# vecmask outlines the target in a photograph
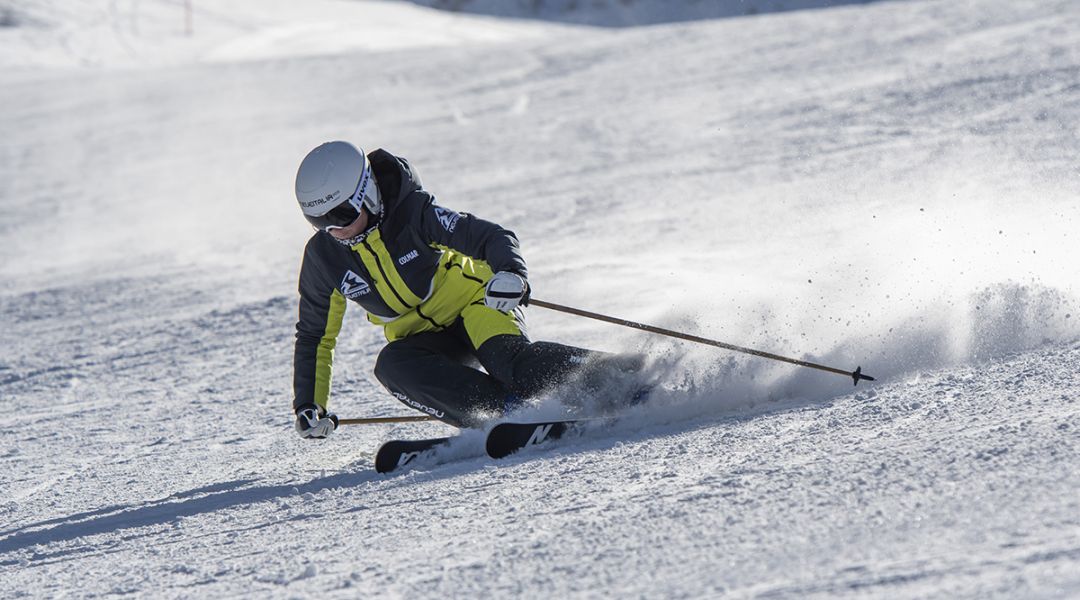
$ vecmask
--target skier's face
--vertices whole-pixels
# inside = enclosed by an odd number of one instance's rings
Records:
[[[359,235],[368,228],[369,214],[366,209],[362,209],[358,218],[351,224],[345,227],[328,229],[328,233],[332,236],[338,239],[345,240],[353,238]]]

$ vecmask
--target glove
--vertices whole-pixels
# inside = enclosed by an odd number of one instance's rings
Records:
[[[322,439],[327,437],[337,428],[338,418],[335,414],[329,413],[318,407],[309,404],[301,407],[296,411],[295,429],[302,438],[311,439]]]
[[[525,279],[516,273],[505,271],[501,271],[494,274],[487,284],[485,290],[485,305],[505,313],[509,313],[520,304],[524,306],[528,305],[529,288]]]

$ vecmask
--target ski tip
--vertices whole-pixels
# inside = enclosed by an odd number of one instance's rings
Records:
[[[375,471],[380,474],[384,474],[392,472],[396,467],[396,456],[391,457],[389,453],[384,451],[385,445],[378,450],[374,463]]]
[[[401,453],[402,442],[398,440],[391,440],[381,444],[377,451],[374,462],[374,466],[377,473],[384,474],[390,473],[398,467],[398,463]]]

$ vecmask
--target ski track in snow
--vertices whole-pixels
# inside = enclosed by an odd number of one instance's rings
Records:
[[[1080,594],[1080,323],[1076,261],[1080,183],[1080,10],[1072,2],[911,1],[616,30],[448,15],[398,3],[319,3],[338,21],[307,21],[290,2],[204,7],[196,41],[167,38],[174,4],[140,3],[142,35],[133,16],[44,0],[18,8],[21,23],[0,28],[0,83],[0,406],[0,597],[106,596],[525,596],[1067,598]],[[860,364],[880,382],[851,389],[849,380],[529,309],[533,336],[611,350],[645,350],[663,389],[612,426],[496,462],[482,456],[482,434],[470,431],[434,461],[386,477],[372,472],[373,453],[385,439],[444,435],[452,429],[436,424],[344,428],[324,443],[297,439],[289,415],[296,270],[307,231],[292,202],[292,176],[303,153],[328,137],[385,147],[411,159],[442,203],[508,225],[520,235],[538,297],[847,368]],[[382,336],[354,310],[347,315],[335,360],[334,406],[342,417],[405,414],[369,372]],[[361,34],[406,21],[410,32],[381,47]],[[559,415],[558,393],[521,416]],[[357,40],[310,39],[310,35],[353,29]],[[68,26],[36,31],[50,17]],[[71,51],[90,57],[72,69]]]

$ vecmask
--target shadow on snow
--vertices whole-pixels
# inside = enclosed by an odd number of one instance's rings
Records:
[[[578,0],[518,0],[514,3],[503,0],[407,0],[414,4],[446,11],[500,17],[538,20],[613,28],[631,27],[690,21],[741,17],[761,14],[812,9],[820,9],[853,4],[868,4],[879,0],[741,0],[737,2],[714,0],[699,2],[684,2],[680,5],[669,0],[611,0],[607,3],[595,2],[582,9]]]
[[[309,493],[315,493],[328,489],[351,486],[379,477],[373,471],[369,473],[341,473],[311,480],[305,483],[249,487],[255,480],[246,479],[215,484],[175,494],[163,500],[140,505],[119,505],[35,523],[0,533],[0,554],[10,553],[37,545],[67,541],[89,536],[113,533],[121,530],[175,523],[182,518]],[[35,555],[36,560],[84,551],[85,547],[55,553]],[[0,564],[14,564],[9,558]]]

